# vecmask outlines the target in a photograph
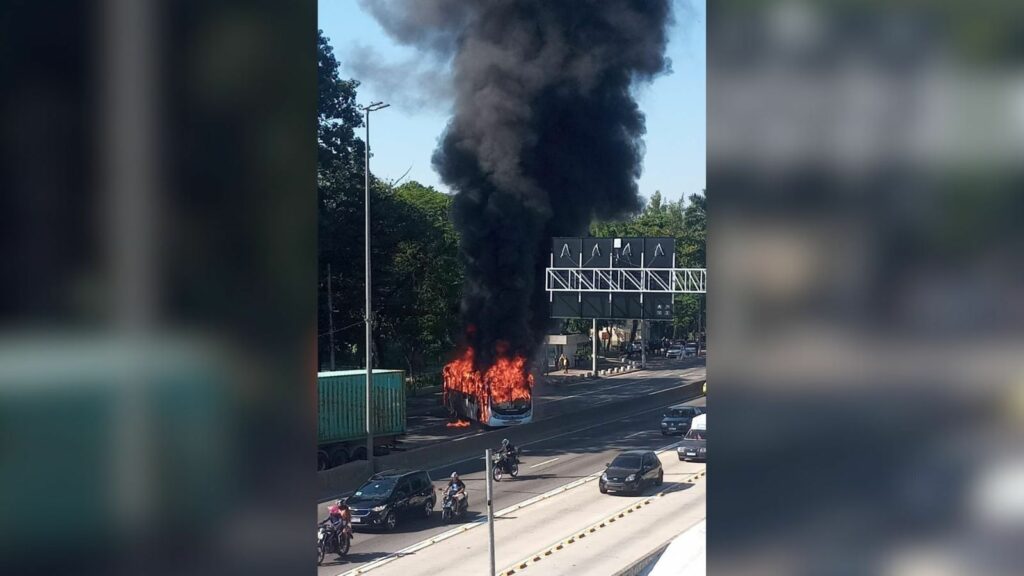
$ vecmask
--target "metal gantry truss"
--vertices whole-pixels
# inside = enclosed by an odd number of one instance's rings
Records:
[[[610,293],[669,293],[673,294],[694,293],[706,293],[706,268],[562,268],[548,267],[546,271],[545,278],[546,290],[550,292]]]

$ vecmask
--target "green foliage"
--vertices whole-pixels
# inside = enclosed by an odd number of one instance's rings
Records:
[[[385,261],[388,272],[388,294],[382,304],[384,312],[380,326],[381,333],[392,342],[390,357],[401,362],[411,372],[419,372],[426,364],[439,364],[455,344],[454,338],[458,330],[458,311],[462,274],[462,268],[457,256],[457,236],[449,218],[452,197],[417,182],[409,182],[395,189],[391,213],[387,217],[401,224],[394,232],[395,246],[393,256]]]
[[[457,237],[449,217],[451,197],[412,181],[396,188],[371,176],[371,260],[373,268],[374,347],[377,365],[405,369],[413,376],[427,367],[439,364],[453,347],[458,328],[458,305],[463,274],[457,255]],[[364,247],[365,146],[355,133],[364,123],[356,101],[357,81],[342,79],[332,49],[321,31],[318,35],[319,104],[318,117],[318,177],[319,257],[320,261],[318,341],[319,367],[329,367],[332,319],[334,327],[335,366],[363,366],[364,349],[365,256]],[[332,318],[328,314],[328,268],[330,272]]]

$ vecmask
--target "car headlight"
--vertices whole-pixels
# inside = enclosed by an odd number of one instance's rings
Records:
[[[599,478],[603,481],[607,481],[607,475],[606,473],[602,473],[601,478]]]
[[[702,447],[697,450],[701,453],[706,453],[707,450],[706,447]]]
[[[382,506],[373,507],[371,510],[374,512],[382,512],[387,509],[387,505],[380,505]]]
[[[627,476],[625,480],[627,482],[631,482],[635,480],[636,478],[636,474],[631,474]]]

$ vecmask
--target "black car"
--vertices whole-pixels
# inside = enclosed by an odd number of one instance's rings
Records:
[[[354,528],[381,528],[385,530],[393,530],[402,516],[430,517],[436,502],[436,497],[429,474],[425,471],[390,470],[375,474],[345,501],[350,508],[352,516],[352,524]]]
[[[681,405],[671,407],[666,411],[660,425],[662,435],[684,434],[689,431],[693,417],[705,412],[702,407]]]
[[[638,493],[648,486],[660,486],[663,482],[663,470],[659,459],[654,451],[628,451],[620,454],[609,464],[599,480],[599,489],[600,493],[615,492],[629,492]]]

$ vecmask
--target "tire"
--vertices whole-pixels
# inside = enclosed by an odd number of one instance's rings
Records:
[[[510,475],[514,478],[518,477],[519,470],[518,463],[513,463],[511,466]]]
[[[599,492],[602,494],[607,494],[607,490],[605,486],[599,485]]]
[[[397,525],[397,517],[394,511],[392,510],[387,513],[384,522],[384,528],[386,531],[390,531],[394,530]]]
[[[348,450],[342,447],[340,447],[331,451],[330,456],[330,466],[334,467],[346,464],[350,461],[350,456]]]
[[[318,543],[318,563],[317,561],[318,566],[321,565],[324,559],[325,555],[325,550],[323,545]]]
[[[366,451],[365,447],[359,447],[352,451],[351,460],[366,460]]]
[[[435,503],[433,500],[428,499],[424,508],[424,517],[428,519],[432,517],[433,510]]]
[[[442,521],[445,523],[449,523],[451,519],[451,513],[450,513],[448,508],[443,508],[442,511]]]
[[[328,454],[322,450],[318,450],[317,455],[317,471],[324,471],[330,467],[329,462],[330,462]]]
[[[350,539],[346,536],[339,537],[339,548],[337,552],[339,557],[343,557],[347,555],[351,547],[351,543]]]
[[[663,485],[663,471],[664,470],[660,471],[655,486],[659,487]]]
[[[500,466],[494,466],[492,469],[492,477],[496,482],[500,482],[502,477],[502,471]]]

